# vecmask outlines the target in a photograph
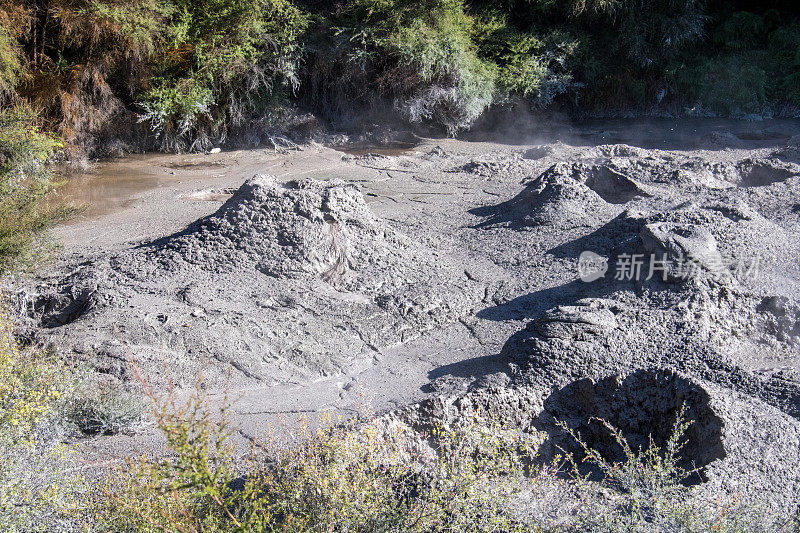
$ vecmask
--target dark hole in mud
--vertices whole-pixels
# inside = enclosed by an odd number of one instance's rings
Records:
[[[40,296],[34,303],[34,313],[41,317],[41,326],[45,328],[55,328],[63,326],[76,320],[86,313],[91,306],[94,291],[87,289],[83,289],[79,291],[70,291],[53,295]]]
[[[797,203],[793,205],[791,209],[793,213],[800,213],[800,203]]]
[[[629,202],[637,197],[648,196],[648,194],[641,190],[633,180],[624,174],[611,168],[600,166],[595,169],[586,179],[585,184],[594,191],[604,200],[609,203],[616,204],[623,204]]]
[[[567,452],[581,459],[585,456],[583,449],[559,424],[564,423],[577,434],[587,446],[599,452],[605,460],[615,463],[624,462],[626,458],[623,448],[602,421],[618,429],[633,452],[649,449],[651,442],[663,452],[672,434],[678,415],[684,407],[684,420],[691,423],[681,439],[683,446],[679,453],[679,466],[688,471],[698,471],[683,482],[689,484],[705,481],[704,468],[712,462],[725,456],[722,440],[722,420],[713,412],[708,394],[696,383],[667,371],[650,371],[640,370],[623,379],[618,376],[611,376],[595,383],[589,379],[578,380],[553,393],[545,400],[544,410],[534,425],[550,434],[549,444],[543,448],[544,456]],[[592,472],[590,465],[584,463],[588,472]]]

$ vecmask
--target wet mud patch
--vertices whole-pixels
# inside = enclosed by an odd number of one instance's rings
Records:
[[[367,143],[357,143],[336,147],[335,149],[350,156],[385,156],[392,157],[406,155],[412,152],[418,146],[418,142],[404,142],[398,141],[383,144]]]
[[[224,202],[230,199],[237,190],[234,188],[209,188],[182,195],[181,197],[197,201]]]
[[[765,141],[786,140],[792,137],[788,134],[781,132],[769,130],[756,130],[754,131],[747,131],[734,134],[738,139],[748,141]]]

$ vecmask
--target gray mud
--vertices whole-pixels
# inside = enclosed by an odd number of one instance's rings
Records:
[[[419,431],[438,421],[456,425],[475,413],[530,433],[544,457],[570,445],[556,422],[565,420],[613,460],[620,452],[590,419],[603,418],[618,426],[632,445],[663,441],[682,405],[692,422],[683,459],[698,468],[697,491],[743,495],[785,512],[796,508],[800,438],[800,160],[797,124],[708,126],[695,122],[691,133],[650,132],[650,143],[593,144],[594,137],[625,139],[624,131],[578,131],[559,140],[514,144],[430,140],[391,156],[363,151],[345,154],[313,146],[269,164],[242,166],[228,176],[176,191],[174,202],[159,204],[164,222],[147,228],[147,207],[55,232],[67,243],[65,258],[39,279],[19,281],[16,302],[29,337],[52,345],[125,382],[131,379],[134,365],[150,382],[188,384],[202,367],[214,392],[222,389],[227,367],[234,367],[233,386],[242,398],[234,408],[243,436],[254,436],[278,416],[327,410],[349,414],[368,396],[386,416]],[[80,237],[105,225],[110,233],[89,249]],[[230,158],[264,157],[240,151]],[[191,198],[203,207],[180,208]],[[582,260],[596,260],[588,274]]]

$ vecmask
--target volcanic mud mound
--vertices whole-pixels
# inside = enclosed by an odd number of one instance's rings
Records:
[[[700,288],[689,284],[680,289],[673,289],[669,299],[656,292],[647,306],[628,294],[618,293],[620,300],[589,298],[548,310],[511,338],[503,348],[502,356],[509,360],[516,379],[539,386],[559,386],[584,377],[596,379],[609,374],[656,367],[683,372],[759,398],[793,416],[800,416],[800,381],[794,375],[777,378],[774,372],[763,372],[756,352],[768,353],[773,357],[790,357],[800,346],[794,333],[800,325],[796,304],[774,311],[760,298],[734,288],[723,286]]]
[[[640,233],[645,252],[649,253],[661,258],[666,264],[663,280],[675,281],[683,279],[683,272],[686,267],[680,263],[684,260],[690,261],[697,267],[700,272],[709,274],[713,279],[726,279],[730,276],[717,249],[717,242],[711,232],[704,227],[687,224],[683,225],[663,222],[645,224]]]
[[[147,249],[142,258],[160,265],[164,270],[197,269],[214,272],[244,269],[258,272],[277,279],[320,279],[339,290],[373,296],[383,296],[399,292],[406,292],[421,281],[420,270],[436,272],[438,261],[433,254],[392,229],[373,215],[356,187],[340,181],[322,182],[314,180],[304,180],[280,184],[271,176],[257,176],[245,183],[221,209],[186,232],[157,243]]]
[[[758,191],[750,195],[756,199],[754,210],[771,214],[775,208],[771,205],[762,207],[760,196],[771,194],[758,190],[781,184],[800,174],[800,166],[774,157],[745,159],[738,161],[710,161],[704,158],[654,150],[650,151],[624,145],[605,145],[585,151],[575,160],[558,162],[536,177],[522,180],[525,187],[515,198],[494,207],[474,209],[473,213],[486,218],[479,227],[507,226],[512,228],[549,227],[559,230],[586,227],[599,227],[628,208],[666,210],[678,199],[719,198],[731,202],[741,201],[735,190],[739,187]],[[497,173],[505,170],[491,167],[489,171]],[[776,190],[773,195],[787,194]]]
[[[484,227],[502,225],[520,228],[542,226],[564,229],[575,227],[593,227],[613,216],[614,211],[602,197],[586,183],[586,166],[579,163],[558,163],[530,182],[517,197],[490,210],[477,210],[478,215],[487,213],[490,217],[480,225]]]
[[[642,201],[569,247],[554,248],[552,253],[577,255],[579,250],[603,248],[611,265],[620,258],[638,256],[644,261],[641,269],[627,278],[612,270],[592,283],[581,283],[564,294],[589,295],[578,298],[561,297],[562,304],[539,312],[524,330],[513,336],[504,347],[501,355],[510,361],[516,375],[524,382],[541,386],[560,385],[585,377],[595,379],[609,374],[656,367],[683,372],[762,399],[793,416],[800,416],[800,381],[794,373],[779,376],[776,368],[764,370],[765,366],[791,363],[800,347],[797,294],[798,290],[800,242],[785,229],[762,216],[739,197],[728,191],[711,191],[666,209],[652,209],[653,198]],[[532,294],[527,301],[537,301]]]
[[[778,290],[794,295],[800,287],[800,243],[791,230],[765,218],[744,200],[727,191],[697,197],[666,210],[660,210],[647,213],[627,213],[638,220],[640,227],[639,238],[644,254],[668,259],[667,279],[674,281],[688,273],[679,269],[688,265],[696,272],[721,282],[742,283],[756,290],[771,292]]]
[[[765,157],[749,157],[736,162],[730,161],[710,161],[705,158],[675,154],[656,150],[650,151],[624,145],[606,145],[591,149],[582,154],[582,159],[596,162],[602,168],[612,168],[617,172],[644,183],[663,184],[702,191],[708,189],[725,189],[733,187],[763,187],[783,182],[800,174],[800,167],[794,157],[796,150],[786,149],[765,154]]]
[[[125,360],[132,359],[152,378],[167,361],[176,381],[191,379],[201,359],[230,363],[248,377],[286,379],[290,376],[330,374],[358,368],[370,362],[381,347],[399,343],[465,315],[484,295],[484,286],[466,276],[455,253],[444,257],[425,246],[425,240],[408,238],[371,214],[359,190],[340,181],[304,180],[282,184],[267,176],[258,176],[246,182],[215,214],[199,221],[177,234],[127,251],[82,264],[72,274],[28,292],[29,316],[50,328],[47,339],[93,356],[108,372],[125,374]]]

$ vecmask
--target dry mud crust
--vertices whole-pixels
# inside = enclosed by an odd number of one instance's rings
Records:
[[[663,449],[671,435],[679,412],[683,412],[684,421],[689,422],[679,460],[682,467],[694,472],[685,482],[693,486],[692,496],[713,502],[717,498],[735,496],[746,504],[765,506],[778,515],[794,512],[797,506],[797,489],[800,472],[800,422],[761,401],[704,380],[667,370],[651,369],[603,376],[597,379],[582,378],[554,388],[512,385],[480,387],[461,395],[435,397],[387,414],[381,419],[387,428],[402,428],[418,448],[425,449],[424,436],[437,426],[455,430],[475,424],[506,431],[519,431],[524,441],[535,450],[538,460],[545,464],[564,452],[583,454],[582,447],[564,430],[566,426],[610,462],[625,460],[622,448],[601,420],[618,429],[632,450],[646,449],[652,442]],[[565,481],[560,491],[552,492],[530,489],[526,506],[563,514],[580,506],[564,502],[569,483]],[[567,516],[549,516],[549,520],[568,521]],[[536,501],[543,498],[553,498],[548,502]]]
[[[422,242],[408,238],[372,214],[357,188],[339,181],[303,180],[282,185],[269,176],[258,176],[246,182],[216,213],[195,223],[182,232],[124,252],[90,261],[48,288],[29,293],[34,319],[38,320],[49,340],[83,353],[92,353],[109,372],[124,373],[126,359],[133,359],[152,380],[168,371],[175,381],[191,380],[202,358],[228,362],[248,376],[260,379],[324,375],[353,369],[370,362],[379,348],[405,341],[432,327],[453,321],[470,312],[484,294],[484,287],[468,278],[456,258],[442,256]]]

